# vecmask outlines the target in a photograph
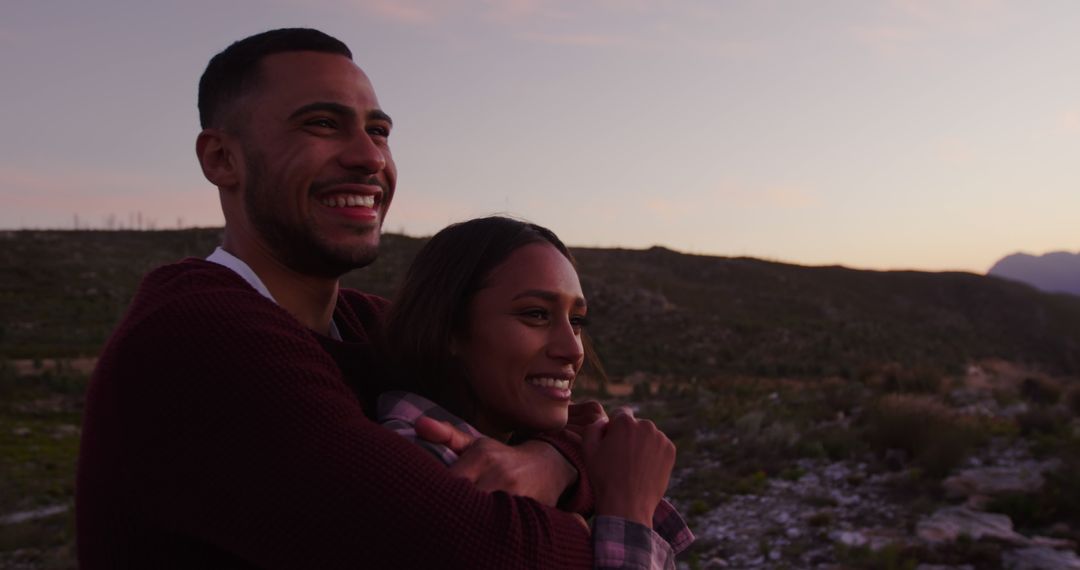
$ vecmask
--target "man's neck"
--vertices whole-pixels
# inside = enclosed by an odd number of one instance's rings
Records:
[[[263,283],[278,304],[304,325],[317,332],[326,335],[330,335],[330,325],[336,303],[339,284],[339,280],[301,274],[291,269],[272,256],[269,251],[258,245],[245,246],[240,240],[230,240],[227,233],[222,248],[248,265]]]

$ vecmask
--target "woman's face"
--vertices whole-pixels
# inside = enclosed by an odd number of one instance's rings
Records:
[[[587,310],[577,274],[567,258],[550,244],[538,243],[521,247],[490,273],[483,288],[473,296],[468,308],[468,327],[465,335],[455,339],[453,348],[465,366],[476,401],[475,414],[470,420],[482,432],[495,438],[517,430],[548,431],[561,428],[566,424],[572,386],[584,359],[581,334]]]

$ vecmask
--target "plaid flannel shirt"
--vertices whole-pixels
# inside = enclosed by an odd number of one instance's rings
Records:
[[[653,529],[619,517],[599,515],[594,518],[592,526],[594,549],[594,567],[600,569],[674,570],[675,556],[687,548],[694,540],[694,536],[676,509],[666,500],[661,500],[653,516]],[[448,466],[457,461],[458,455],[447,447],[422,440],[417,437],[414,426],[421,417],[428,417],[449,423],[464,432],[476,437],[485,437],[469,424],[428,399],[411,392],[393,391],[380,395],[377,405],[377,421],[430,452],[438,459]]]

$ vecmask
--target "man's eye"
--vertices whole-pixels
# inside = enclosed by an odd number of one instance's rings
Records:
[[[307,125],[321,128],[332,129],[336,127],[336,123],[332,119],[320,117],[321,118],[314,118],[306,122]]]
[[[369,128],[368,131],[371,135],[385,138],[389,138],[390,134],[390,129],[386,127],[379,126]]]

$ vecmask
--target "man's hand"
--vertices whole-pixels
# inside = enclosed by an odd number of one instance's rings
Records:
[[[530,497],[543,504],[554,507],[565,489],[577,481],[577,472],[569,462],[552,446],[541,441],[528,441],[516,446],[510,446],[489,438],[475,438],[456,429],[449,424],[428,418],[422,418],[414,425],[418,436],[428,441],[445,445],[460,455],[458,461],[450,467],[451,474],[468,479],[474,483],[479,490],[490,492],[500,490],[511,494]]]
[[[608,421],[608,417],[602,405],[598,401],[591,400],[577,404],[570,404],[568,412],[568,421],[566,429],[582,437],[586,427],[598,421]]]
[[[650,421],[636,419],[629,408],[618,408],[608,422],[598,421],[585,428],[583,448],[585,462],[596,498],[596,514],[621,517],[651,527],[653,513],[666,491],[675,457],[675,445]]]

